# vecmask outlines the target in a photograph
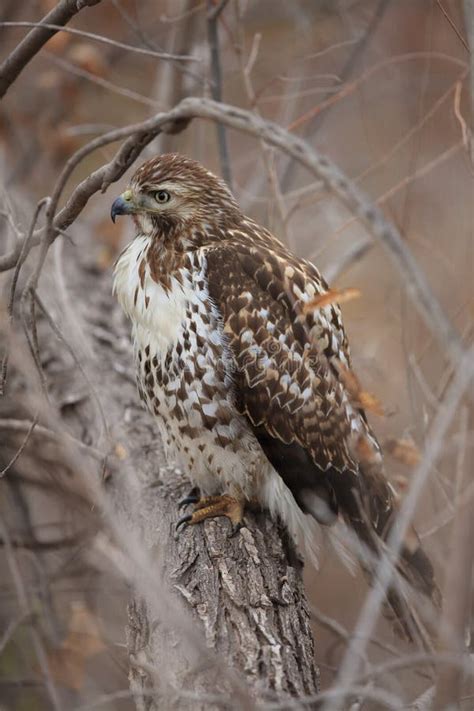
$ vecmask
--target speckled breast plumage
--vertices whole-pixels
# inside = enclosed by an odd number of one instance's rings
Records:
[[[116,291],[124,309],[132,319],[139,394],[149,410],[156,418],[168,456],[184,467],[187,474],[204,492],[213,493],[223,487],[237,487],[249,498],[252,494],[252,481],[257,475],[258,461],[262,459],[261,450],[243,418],[236,410],[232,379],[233,358],[223,331],[223,323],[210,299],[206,284],[206,257],[202,251],[185,257],[180,268],[166,288],[152,279],[148,259],[149,239],[140,236],[121,255],[116,268]]]

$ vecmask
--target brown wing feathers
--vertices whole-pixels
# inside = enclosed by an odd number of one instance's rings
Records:
[[[365,545],[375,553],[379,552],[379,541],[388,535],[396,508],[393,492],[385,477],[376,441],[370,431],[364,414],[351,403],[337,364],[350,368],[350,358],[346,339],[337,308],[331,307],[321,310],[323,315],[303,314],[304,299],[326,290],[327,286],[313,266],[298,260],[264,230],[262,239],[234,236],[207,254],[209,293],[223,315],[224,327],[236,364],[234,375],[238,408],[248,419],[266,455],[292,492],[301,508],[325,523],[332,522],[339,510]],[[438,595],[430,562],[412,537],[411,548],[405,547],[402,571],[409,580],[432,598]],[[366,466],[356,459],[353,445],[358,436],[369,437],[379,461]],[[413,625],[408,624],[405,606],[392,590],[390,601],[409,636],[413,636]],[[316,511],[309,505],[313,493],[324,505]]]

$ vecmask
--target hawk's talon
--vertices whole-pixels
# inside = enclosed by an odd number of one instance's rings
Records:
[[[190,524],[188,523],[192,520],[192,516],[193,515],[189,514],[180,518],[177,523],[175,528],[177,532],[181,526],[185,526]]]
[[[240,530],[244,506],[242,501],[230,495],[220,495],[214,496],[200,497],[195,504],[193,513],[182,517],[177,523],[176,527],[177,531],[181,525],[194,525],[203,521],[208,518],[214,518],[222,516],[229,519],[233,527],[236,527],[234,535]],[[192,497],[186,497],[185,501]]]
[[[180,510],[190,504],[196,504],[200,499],[200,497],[196,495],[192,495],[190,494],[179,501],[178,505],[178,510]]]
[[[192,503],[197,503],[200,499],[200,490],[198,486],[194,486],[188,493],[185,497],[178,502],[178,510]]]
[[[229,535],[228,536],[229,540],[237,536],[241,529],[245,527],[245,525],[243,522],[239,521],[235,526],[231,521],[231,531]]]

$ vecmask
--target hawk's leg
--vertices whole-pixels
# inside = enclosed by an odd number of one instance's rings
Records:
[[[210,496],[201,498],[195,505],[193,513],[182,517],[178,522],[176,528],[179,530],[180,526],[189,525],[194,525],[208,518],[213,518],[223,516],[228,517],[234,527],[233,536],[242,526],[242,522],[244,507],[243,501],[229,495],[220,495],[218,496]]]

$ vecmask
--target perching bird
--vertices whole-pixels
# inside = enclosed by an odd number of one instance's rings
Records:
[[[297,257],[268,231],[243,214],[225,183],[192,159],[176,154],[165,154],[148,161],[135,172],[129,189],[113,202],[111,216],[132,215],[137,236],[124,250],[115,265],[114,292],[132,323],[140,396],[158,423],[166,449],[173,453],[201,493],[193,510],[178,523],[195,524],[209,517],[227,516],[235,526],[241,522],[246,502],[255,501],[284,523],[295,536],[308,533],[308,513],[324,525],[342,517],[371,555],[379,555],[397,510],[396,496],[384,473],[381,451],[354,390],[349,349],[338,306],[334,303],[318,306],[318,297],[329,289],[314,265]],[[411,530],[399,564],[405,578],[432,600],[438,598],[432,567]],[[400,598],[394,591],[391,602],[409,637],[414,634]]]

